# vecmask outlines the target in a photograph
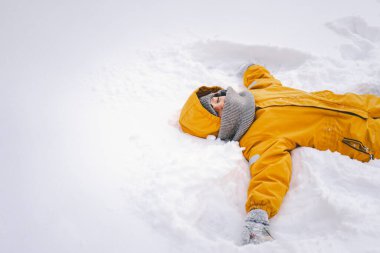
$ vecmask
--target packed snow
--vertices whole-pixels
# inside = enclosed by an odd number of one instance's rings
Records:
[[[237,142],[224,142],[211,136],[201,139],[183,133],[177,122],[182,106],[192,91],[202,85],[217,85],[243,91],[241,76],[247,64],[256,63],[266,66],[284,85],[308,91],[328,89],[338,93],[350,92],[380,94],[380,0],[357,1],[325,0],[311,2],[294,0],[274,1],[155,1],[151,0],[133,1],[4,1],[0,2],[0,90],[0,202],[0,252],[92,252],[365,252],[380,252],[380,160],[363,163],[335,153],[307,148],[298,148],[292,152],[293,170],[291,185],[280,211],[271,221],[271,232],[275,241],[256,245],[241,246],[240,235],[245,216],[246,189],[250,178],[248,165]]]

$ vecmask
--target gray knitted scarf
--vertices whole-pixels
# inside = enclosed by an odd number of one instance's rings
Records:
[[[254,119],[255,113],[255,103],[254,98],[251,92],[247,91],[237,93],[230,87],[228,87],[224,106],[221,121],[221,126],[219,131],[218,138],[229,141],[230,140],[239,141],[240,139],[248,129],[252,123]],[[202,105],[211,113],[217,116],[217,114],[210,104],[212,98],[220,92],[216,92],[202,97],[200,99]]]
[[[224,140],[228,140],[239,141],[251,125],[254,120],[255,114],[255,103],[254,98],[251,92],[245,91],[237,93],[230,87],[228,87],[224,106],[221,121],[221,126],[219,131],[218,138]]]

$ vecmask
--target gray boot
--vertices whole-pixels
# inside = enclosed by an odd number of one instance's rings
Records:
[[[245,223],[242,234],[242,243],[243,245],[251,243],[255,244],[259,244],[268,241],[272,241],[273,239],[269,231],[269,223],[268,216],[267,212],[261,209],[253,209],[246,215]]]

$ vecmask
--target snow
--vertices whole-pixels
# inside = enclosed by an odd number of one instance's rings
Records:
[[[182,133],[178,124],[180,109],[191,92],[202,84],[228,86],[242,91],[241,72],[245,65],[254,62],[264,65],[285,85],[309,91],[328,89],[339,93],[348,92],[380,94],[380,1],[324,0],[311,2],[291,0],[277,1],[124,1],[38,1],[1,1],[0,6],[0,102],[0,201],[0,252],[286,252],[379,252],[380,214],[380,161],[362,163],[336,153],[301,147],[292,152],[293,172],[290,188],[279,213],[271,221],[271,231],[276,240],[266,244],[240,246],[240,234],[245,215],[244,207],[249,176],[248,165],[237,142],[223,142],[214,138],[201,139]]]

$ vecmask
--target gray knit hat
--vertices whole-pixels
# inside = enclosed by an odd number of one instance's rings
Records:
[[[199,99],[203,107],[207,110],[212,114],[216,116],[218,116],[216,112],[212,106],[211,105],[211,99],[218,93],[211,93],[209,94],[204,96],[200,98]]]
[[[255,115],[255,103],[254,98],[251,92],[245,91],[237,93],[230,87],[228,87],[227,90],[225,102],[221,119],[221,126],[219,131],[218,138],[225,140],[230,140],[239,141],[240,139],[248,129],[252,123],[254,119]],[[204,108],[206,108],[212,115],[218,116],[216,112],[211,105],[211,99],[215,96],[220,95],[220,93],[226,91],[218,91],[218,92],[209,94],[204,96],[199,99]]]

